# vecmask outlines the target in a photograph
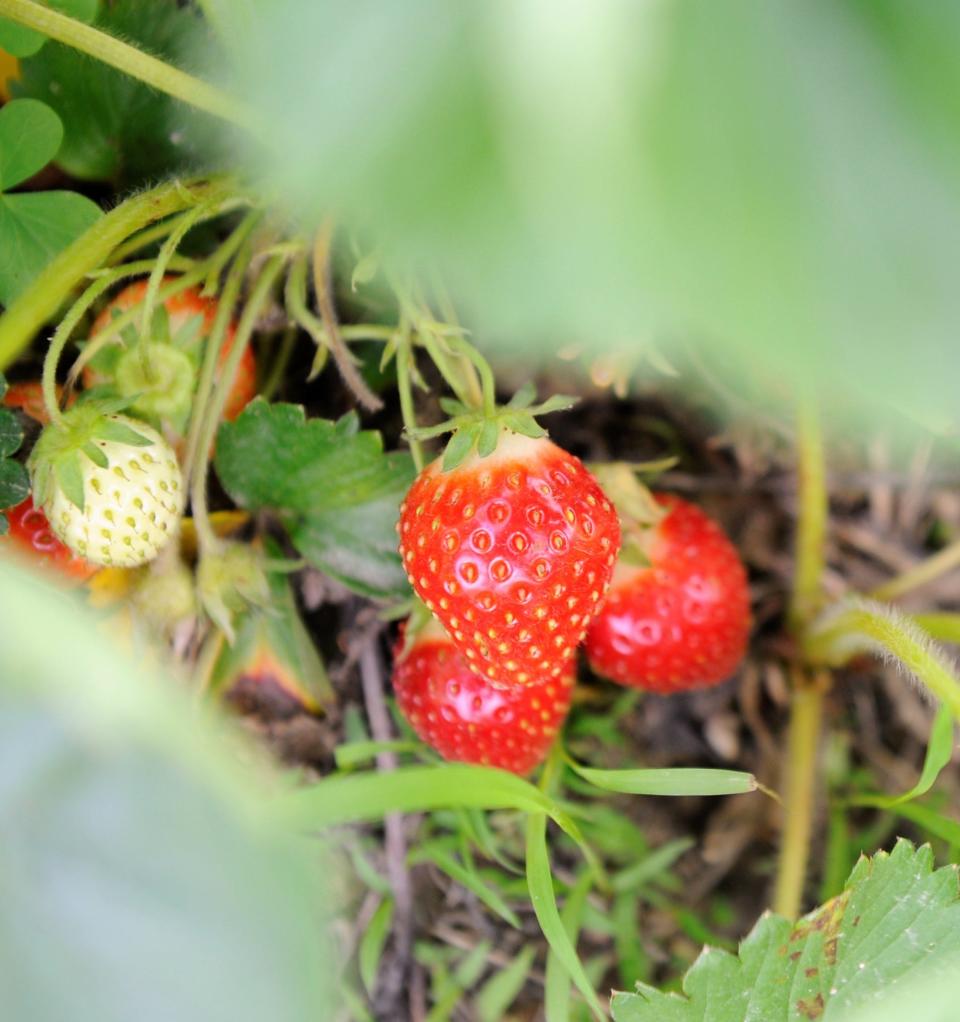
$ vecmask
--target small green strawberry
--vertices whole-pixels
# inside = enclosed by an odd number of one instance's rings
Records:
[[[49,520],[51,529],[69,549],[92,563],[117,567],[133,567],[152,561],[176,534],[185,501],[182,474],[173,449],[154,429],[137,420],[116,413],[116,403],[90,402],[74,407],[44,429],[28,461],[34,498]]]

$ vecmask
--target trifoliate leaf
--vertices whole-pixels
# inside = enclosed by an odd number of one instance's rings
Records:
[[[956,866],[933,870],[933,853],[927,845],[919,849],[901,839],[892,852],[861,859],[851,874],[845,892],[795,923],[767,913],[743,942],[738,955],[706,947],[683,980],[683,996],[665,993],[640,983],[636,993],[616,993],[611,1001],[615,1022],[775,1022],[821,1019],[825,1022],[845,1022],[857,1008],[869,1006],[870,1018],[907,981],[929,982],[955,969],[960,951],[960,905]]]
[[[0,48],[14,56],[20,58],[31,56],[39,51],[47,41],[47,37],[35,31],[3,17],[0,21]],[[93,22],[100,0],[45,0],[46,5],[83,22]]]
[[[30,492],[30,484],[26,469],[18,462],[10,460],[2,460],[0,464],[0,509],[14,507],[26,499]]]
[[[17,416],[7,408],[0,408],[0,458],[5,458],[15,453],[19,448],[23,440],[23,428]]]
[[[272,509],[279,513],[293,543],[310,564],[363,595],[383,598],[407,595],[408,587],[397,550],[396,529],[400,503],[414,476],[413,460],[404,452],[384,453],[380,433],[360,430],[358,417],[351,413],[337,421],[305,418],[303,407],[255,399],[233,423],[224,423],[219,432],[215,465],[221,483],[236,503],[251,510]]]
[[[21,99],[11,101],[0,109],[0,191],[5,191],[17,186],[40,171],[57,153],[63,137],[63,126],[55,112],[45,104],[32,99]]]
[[[129,185],[175,173],[189,163],[195,165],[198,151],[215,133],[215,127],[166,95],[125,74],[58,42],[50,42],[38,55],[22,62],[20,80],[11,87],[15,94],[45,101],[62,119],[66,134],[56,162],[72,176],[84,180],[110,180]],[[203,22],[190,10],[176,3],[153,0],[119,0],[103,6],[96,26],[188,70],[197,53],[210,52],[205,46]]]

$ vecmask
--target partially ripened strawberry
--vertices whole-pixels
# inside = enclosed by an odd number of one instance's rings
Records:
[[[563,662],[557,677],[522,686],[499,687],[472,672],[467,661],[436,622],[430,621],[424,628],[401,639],[396,649],[393,683],[399,707],[420,738],[449,760],[493,766],[525,775],[545,758],[569,710],[575,679],[575,662],[572,657]]]
[[[403,502],[398,526],[404,567],[417,594],[441,622],[474,671],[499,684],[542,684],[561,677],[608,587],[621,541],[617,513],[593,476],[580,461],[548,440],[503,431],[493,453],[483,457],[475,452],[455,468],[445,471],[438,460],[418,476]]]
[[[655,499],[665,513],[637,540],[648,565],[627,563],[624,557],[618,565],[605,604],[587,631],[585,649],[593,671],[622,684],[662,694],[716,684],[731,676],[744,656],[750,625],[749,595],[745,570],[734,546],[716,523],[695,506],[677,497],[658,495]]]

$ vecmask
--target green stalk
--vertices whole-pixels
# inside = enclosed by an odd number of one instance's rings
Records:
[[[221,349],[232,319],[248,268],[252,249],[250,234],[256,222],[254,218],[248,218],[233,234],[242,234],[242,244],[224,283],[211,329],[206,339],[203,358],[188,429],[183,466],[188,486],[192,486],[207,411],[214,385],[214,379]]]
[[[929,690],[932,695],[950,709],[955,718],[960,722],[960,683],[951,667],[929,636],[913,622],[889,606],[861,598],[854,598],[833,608],[821,618],[808,633],[805,649],[810,658],[832,666],[841,665],[859,653],[874,652],[898,662]]]
[[[774,908],[793,919],[800,909],[808,864],[815,798],[818,742],[822,709],[822,693],[829,683],[829,676],[822,672],[812,676],[798,666],[793,673],[786,773],[786,804],[774,896]],[[791,630],[801,639],[811,619],[822,603],[822,581],[828,504],[823,444],[816,402],[810,393],[803,393],[798,410],[798,511],[794,583],[788,615]]]
[[[413,358],[408,325],[403,317],[400,328],[404,336],[397,349],[397,371],[398,391],[402,417],[410,450],[417,472],[423,471],[424,463],[423,447],[414,434],[417,427],[415,408],[412,391],[412,366]]]
[[[773,910],[792,920],[799,916],[808,863],[816,789],[816,769],[824,690],[829,680],[823,676],[807,678],[799,668],[794,679],[788,736],[784,822],[773,902]]]
[[[104,32],[32,0],[0,0],[0,15],[86,54],[158,90],[208,113],[251,131],[255,130],[255,121],[252,113],[237,100],[213,85],[195,77]]]
[[[259,275],[241,314],[233,344],[225,362],[219,379],[212,393],[206,410],[191,480],[191,506],[201,552],[213,550],[218,542],[211,526],[207,505],[207,471],[217,429],[240,362],[247,348],[260,316],[270,296],[271,291],[282,270],[287,257],[281,253],[271,257]]]
[[[798,497],[799,501],[795,558],[795,574],[789,617],[791,628],[798,632],[818,612],[822,604],[822,580],[825,557],[825,540],[828,509],[823,445],[816,400],[807,393],[801,399],[798,412]]]
[[[9,307],[0,319],[0,371],[4,370],[28,345],[38,330],[53,317],[72,290],[89,274],[104,264],[115,248],[143,228],[163,218],[200,203],[229,196],[234,186],[226,177],[186,183],[172,181],[132,197],[102,217],[87,231],[54,258]],[[4,13],[2,5],[12,0],[0,0],[0,14]]]

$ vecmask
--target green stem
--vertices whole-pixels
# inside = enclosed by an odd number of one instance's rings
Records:
[[[477,370],[480,378],[481,393],[480,400],[485,415],[492,417],[496,414],[496,391],[494,375],[489,364],[476,348],[463,338],[453,338],[450,345]],[[475,394],[471,401],[476,402]]]
[[[278,391],[293,352],[297,338],[297,330],[293,327],[289,327],[284,331],[278,348],[267,373],[259,389],[260,394],[265,400],[270,401]]]
[[[889,606],[865,599],[856,598],[833,608],[812,627],[806,640],[805,651],[811,659],[833,666],[841,665],[859,653],[872,652],[891,657],[898,662],[929,690],[934,697],[948,707],[956,719],[960,722],[960,683],[946,660],[928,635],[906,617]]]
[[[249,130],[255,130],[255,121],[251,112],[235,99],[218,88],[140,50],[94,27],[90,26],[32,0],[0,0],[0,15],[86,54],[154,88],[215,116]]]
[[[0,371],[4,370],[28,345],[38,330],[53,317],[71,291],[84,277],[104,264],[114,249],[138,231],[161,219],[202,202],[229,195],[234,186],[226,177],[188,183],[173,181],[133,197],[100,218],[92,227],[56,256],[8,308],[0,319]],[[2,4],[11,0],[0,0]]]
[[[796,919],[800,912],[808,862],[815,802],[816,774],[823,693],[829,681],[824,672],[810,677],[798,669],[794,674],[787,751],[784,821],[773,902],[773,910],[790,919]]]
[[[878,600],[893,600],[919,587],[935,580],[950,570],[960,565],[960,541],[950,544],[939,552],[873,590],[869,595]]]
[[[207,505],[207,471],[217,429],[240,362],[247,348],[260,316],[270,296],[271,291],[283,268],[286,258],[283,253],[270,258],[259,275],[241,314],[233,344],[222,368],[222,372],[209,401],[200,435],[196,464],[192,472],[191,505],[201,554],[215,548],[218,543],[210,523]]]
[[[798,666],[793,672],[789,730],[785,809],[774,895],[774,908],[789,918],[794,918],[800,909],[808,863],[817,776],[817,749],[824,690],[829,684],[829,675],[823,672],[810,676]],[[828,503],[823,445],[816,400],[808,391],[801,396],[798,411],[798,512],[795,574],[788,619],[792,632],[801,638],[822,601],[822,582]]]
[[[60,322],[50,342],[44,359],[41,382],[44,402],[47,414],[51,422],[58,423],[62,417],[56,392],[56,377],[59,360],[77,325],[94,302],[113,285],[126,277],[150,271],[151,261],[143,261],[127,265],[102,275],[88,287],[71,307]]]
[[[815,398],[806,393],[800,400],[798,419],[798,484],[799,500],[794,583],[789,618],[791,628],[797,633],[818,612],[822,603],[822,583],[828,503],[825,476],[825,464],[822,437]]]
[[[186,442],[183,466],[188,485],[192,486],[201,439],[221,349],[232,321],[235,309],[243,284],[252,251],[250,235],[255,223],[255,219],[249,218],[233,233],[244,235],[241,248],[227,276],[219,298],[213,323],[205,342],[204,354],[193,404]]]

